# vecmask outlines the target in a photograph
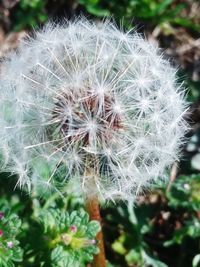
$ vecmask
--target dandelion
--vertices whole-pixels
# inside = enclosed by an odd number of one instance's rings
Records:
[[[179,152],[187,126],[183,118],[186,108],[182,89],[176,80],[176,71],[162,55],[157,48],[150,44],[135,32],[122,32],[108,20],[102,23],[96,24],[83,19],[79,19],[73,22],[67,22],[62,25],[48,25],[41,31],[36,33],[34,37],[24,42],[16,53],[11,55],[4,64],[0,88],[0,144],[4,162],[3,166],[9,172],[18,174],[18,185],[22,187],[26,186],[30,191],[33,185],[37,185],[58,190],[68,181],[76,182],[75,191],[80,191],[90,200],[95,199],[112,200],[133,198],[164,176],[166,170],[179,156]],[[63,181],[59,183],[54,179],[58,173],[62,173]],[[41,173],[41,163],[48,165],[48,171]]]
[[[29,188],[36,183],[42,185],[54,184],[54,176],[61,166],[65,166],[66,170],[63,180],[76,180],[88,198],[97,195],[102,199],[128,198],[138,193],[164,174],[165,169],[178,157],[179,149],[186,127],[183,117],[185,110],[185,104],[182,92],[176,82],[175,71],[155,48],[136,33],[123,33],[108,21],[98,25],[82,19],[74,22],[59,26],[49,25],[34,37],[22,44],[17,53],[11,55],[8,61],[4,63],[5,71],[2,75],[0,95],[1,123],[0,137],[3,154],[7,170],[18,175],[18,184]],[[46,162],[50,168],[49,176],[43,179],[35,167],[40,160]]]

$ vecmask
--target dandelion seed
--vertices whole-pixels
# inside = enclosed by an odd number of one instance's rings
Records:
[[[176,81],[176,70],[170,66],[169,62],[162,57],[157,48],[151,45],[134,31],[125,33],[117,29],[109,20],[97,25],[84,19],[79,19],[71,23],[67,22],[63,25],[53,26],[49,24],[33,38],[21,45],[17,53],[12,55],[5,61],[0,84],[0,147],[3,159],[2,169],[18,175],[18,185],[22,187],[27,186],[30,191],[33,185],[38,185],[50,190],[60,191],[67,181],[76,182],[75,190],[84,193],[87,198],[97,197],[106,200],[125,199],[135,197],[161,178],[165,176],[166,169],[179,157],[180,149],[187,126],[184,117],[186,106],[181,86]],[[63,179],[58,181],[54,178],[62,172]],[[45,168],[39,164],[46,164]]]

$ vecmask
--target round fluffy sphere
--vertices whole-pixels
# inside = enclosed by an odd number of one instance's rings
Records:
[[[87,197],[97,196],[102,199],[126,199],[137,194],[164,175],[166,168],[177,159],[180,145],[187,127],[183,117],[185,110],[185,102],[179,86],[176,82],[176,72],[155,48],[135,32],[125,33],[119,30],[109,21],[97,25],[84,19],[80,19],[74,22],[56,26],[50,24],[43,30],[35,34],[35,37],[25,41],[16,53],[11,55],[8,60],[4,63],[0,91],[0,143],[3,160],[2,168],[12,173],[18,174],[20,186],[26,186],[30,189],[35,184],[48,188],[60,189],[69,180],[75,183],[75,190],[82,190]]]

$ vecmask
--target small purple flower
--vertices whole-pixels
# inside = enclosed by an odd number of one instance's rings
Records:
[[[4,213],[2,212],[0,212],[0,220],[4,218]]]
[[[70,227],[70,231],[74,233],[78,232],[77,231],[77,226],[73,225],[71,226]]]
[[[8,249],[9,248],[13,248],[14,245],[12,241],[8,241],[7,244]]]
[[[90,244],[96,244],[96,240],[94,239],[89,241],[92,243]]]
[[[0,229],[0,237],[2,237],[4,233],[2,232],[4,231]]]
[[[84,245],[87,246],[95,245],[96,244],[96,240],[94,239],[90,240],[85,240]]]

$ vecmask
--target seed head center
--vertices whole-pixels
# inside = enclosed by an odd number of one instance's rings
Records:
[[[62,136],[64,136],[66,142],[79,141],[83,144],[87,146],[92,144],[90,143],[95,141],[94,140],[106,143],[109,141],[113,133],[121,129],[122,127],[122,116],[120,106],[116,102],[114,98],[105,94],[102,96],[87,93],[87,96],[75,96],[71,94],[64,94],[56,99],[55,106],[53,114],[54,118],[59,121],[59,130]],[[67,111],[70,106],[70,110],[67,114],[66,110]]]

